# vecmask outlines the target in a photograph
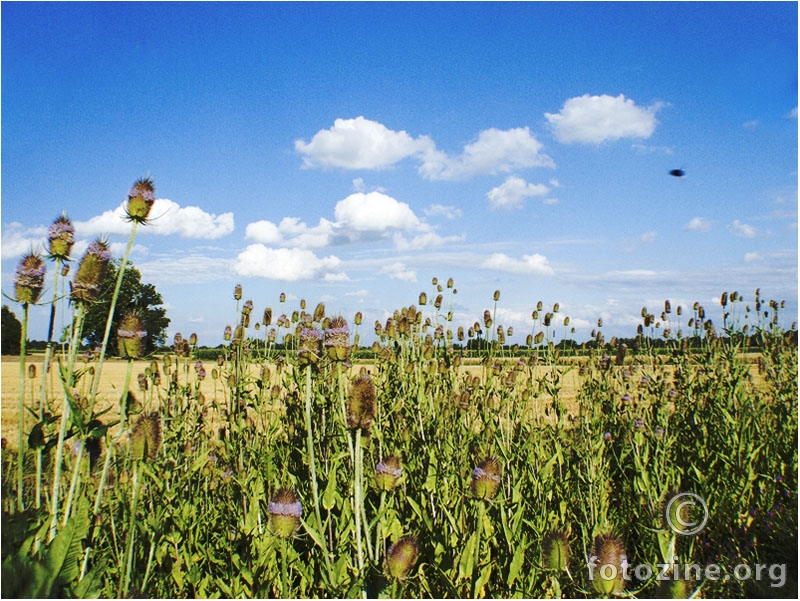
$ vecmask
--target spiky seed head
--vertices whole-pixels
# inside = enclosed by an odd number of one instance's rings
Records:
[[[52,259],[59,259],[67,262],[70,258],[70,253],[74,243],[74,237],[75,229],[69,218],[63,213],[49,226],[47,234],[48,246],[48,256]]]
[[[496,302],[500,300],[500,292],[499,290],[495,290],[493,294],[493,300]]]
[[[554,304],[552,312],[554,313],[558,313],[560,308],[560,304],[558,302],[554,303]]]
[[[322,340],[323,335],[320,330],[312,328],[301,328],[299,336],[299,347],[297,352],[298,364],[302,367],[309,365],[316,365],[321,356]]]
[[[146,326],[142,316],[139,312],[133,311],[123,316],[117,331],[117,338],[119,353],[121,357],[131,359],[138,359],[143,355],[144,345],[144,341],[147,336]]]
[[[241,300],[243,291],[241,285],[237,284],[234,289],[234,293],[233,295],[235,300]]]
[[[279,296],[279,301],[280,303],[284,303],[286,300],[286,295],[283,291]]]
[[[45,263],[41,256],[32,252],[23,257],[17,266],[14,278],[15,292],[15,296],[17,301],[24,305],[31,304],[35,304],[38,300],[44,288],[44,284],[46,269]]]
[[[130,434],[130,451],[132,459],[137,460],[146,460],[153,461],[156,459],[162,440],[161,428],[159,417],[157,412],[153,412],[148,415],[141,414],[137,420]]]
[[[570,549],[569,545],[568,534],[561,530],[550,530],[544,537],[542,541],[542,563],[546,570],[566,570],[570,559]]]
[[[356,326],[361,325],[361,324],[363,320],[363,316],[361,312],[360,311],[355,314],[354,318],[354,322]]]
[[[388,549],[386,563],[388,572],[391,577],[400,580],[405,579],[418,560],[419,554],[419,549],[415,538],[409,535],[402,537],[393,545]]]
[[[534,338],[534,343],[538,345],[539,343],[540,345],[543,340],[544,335],[542,331],[538,331]]]
[[[36,377],[36,365],[31,363],[28,367],[28,375],[29,379],[35,379]]]
[[[594,554],[596,558],[596,566],[593,571],[593,584],[596,591],[601,595],[608,596],[622,592],[624,585],[624,569],[623,564],[628,562],[624,548],[620,540],[613,535],[605,534],[596,537],[594,541]]]
[[[346,319],[340,316],[338,316],[329,321],[328,327],[324,332],[324,340],[323,344],[325,348],[327,356],[333,361],[345,361],[349,354],[350,349],[349,342],[349,329]]]
[[[268,511],[270,515],[269,526],[271,532],[280,538],[289,538],[295,533],[299,526],[303,511],[302,504],[294,490],[286,488],[280,488],[272,499],[268,504]]]
[[[421,306],[425,306],[427,303],[427,295],[425,292],[421,292],[419,296],[419,297],[418,301]]]
[[[402,475],[402,466],[399,458],[394,455],[389,455],[381,460],[377,465],[375,469],[375,481],[378,489],[384,491],[390,491],[394,489]]]
[[[98,239],[90,244],[79,265],[74,280],[71,285],[71,295],[73,302],[92,303],[98,296],[100,292],[100,287],[105,276],[111,257],[110,248],[106,240]]]
[[[720,304],[722,307],[726,307],[728,303],[728,294],[727,292],[723,292],[720,299]]]
[[[352,384],[346,408],[347,412],[346,420],[348,429],[353,429],[360,428],[364,430],[369,430],[375,415],[375,404],[376,394],[375,387],[371,379],[368,375],[356,377]]]
[[[488,309],[484,311],[483,319],[484,321],[484,325],[487,329],[487,330],[491,328],[493,322],[492,321],[491,313]]]
[[[488,457],[477,464],[472,473],[471,490],[474,497],[484,500],[492,500],[498,492],[501,481],[501,467],[499,461],[493,457]]]
[[[267,307],[264,312],[262,323],[267,327],[271,325],[272,321],[272,309],[269,307]]]
[[[127,220],[145,224],[155,201],[155,192],[154,183],[152,179],[148,177],[138,179],[133,185],[128,193],[128,200],[126,209]]]

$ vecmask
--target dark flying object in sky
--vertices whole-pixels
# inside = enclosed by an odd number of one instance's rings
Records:
[[[669,175],[676,177],[682,177],[685,175],[685,171],[682,169],[673,169],[669,171]]]

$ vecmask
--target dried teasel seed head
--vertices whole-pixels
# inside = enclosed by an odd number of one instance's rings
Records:
[[[375,416],[376,389],[369,375],[357,377],[352,383],[346,407],[347,414],[346,419],[348,429],[354,429],[359,428],[368,431],[370,428]]]
[[[321,302],[316,306],[313,317],[313,321],[321,322],[325,316],[325,304]]]
[[[416,540],[411,536],[408,535],[401,538],[388,549],[386,560],[386,565],[389,576],[399,580],[406,578],[418,560],[419,554],[419,549]]]
[[[496,302],[500,300],[500,292],[499,290],[495,290],[493,294],[493,300]]]
[[[302,504],[294,490],[286,488],[282,488],[277,491],[275,495],[269,503],[267,508],[270,515],[269,522],[269,527],[272,533],[280,538],[289,538],[296,532],[299,526],[303,511]]]
[[[234,295],[233,295],[235,300],[241,300],[243,291],[241,285],[237,284],[234,289]]]
[[[360,311],[355,314],[354,319],[354,321],[353,319],[355,325],[361,325],[363,319],[363,315]]]

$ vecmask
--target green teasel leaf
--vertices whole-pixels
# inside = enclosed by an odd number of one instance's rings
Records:
[[[523,543],[519,544],[514,552],[509,569],[507,584],[510,588],[512,586],[519,576],[520,572],[525,560],[525,555],[526,545]]]

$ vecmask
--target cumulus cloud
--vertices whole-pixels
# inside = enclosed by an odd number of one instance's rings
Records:
[[[756,228],[750,225],[741,222],[737,219],[727,226],[728,232],[737,237],[741,237],[750,239],[754,238],[759,234]]]
[[[218,215],[209,213],[196,206],[182,206],[168,199],[156,199],[151,210],[149,225],[139,228],[138,232],[143,234],[150,233],[160,235],[168,235],[177,234],[184,238],[207,239],[216,239],[231,233],[235,227],[233,213],[229,212]],[[107,211],[86,221],[74,223],[77,235],[84,237],[109,234],[129,234],[132,224],[126,220],[125,213],[126,202],[123,201],[116,209]]]
[[[546,257],[538,253],[531,255],[523,255],[521,259],[515,259],[503,253],[495,253],[481,263],[481,268],[489,270],[495,270],[513,273],[522,274],[552,275],[554,272]]]
[[[491,208],[496,209],[512,209],[521,208],[524,206],[526,198],[533,196],[543,196],[548,193],[549,188],[542,184],[536,184],[528,183],[522,178],[515,176],[509,176],[503,184],[490,190],[487,195]]]
[[[46,249],[46,238],[47,228],[43,227],[26,228],[21,224],[17,222],[12,222],[4,227],[2,233],[2,245],[0,249],[2,260],[11,259],[18,259],[32,250],[42,252]]]
[[[567,100],[559,113],[545,113],[557,140],[563,143],[599,144],[605,141],[611,141],[623,138],[649,138],[655,130],[657,122],[655,115],[662,105],[657,103],[648,108],[638,107],[632,99],[627,99],[621,94],[616,97],[605,95],[586,95],[574,97]]]
[[[452,157],[441,151],[432,149],[425,153],[419,170],[423,177],[433,180],[446,180],[463,179],[477,175],[500,173],[522,168],[537,167],[555,167],[555,163],[549,156],[540,153],[543,146],[531,133],[528,127],[520,127],[507,130],[492,128],[480,132],[477,141],[466,146],[460,156]]]
[[[347,276],[339,270],[341,262],[339,258],[332,255],[321,258],[316,256],[311,250],[296,248],[274,248],[268,247],[263,244],[251,244],[242,252],[237,257],[234,267],[236,273],[244,277],[253,276],[269,279],[293,282],[305,280],[324,279],[330,281],[346,281]]]
[[[388,275],[392,279],[411,282],[416,282],[417,280],[416,271],[407,267],[403,262],[394,262],[381,268],[380,273]]]
[[[336,119],[332,128],[318,131],[309,142],[299,139],[295,141],[295,151],[302,155],[305,167],[330,167],[348,169],[386,169],[407,158],[412,158],[420,163],[419,173],[429,180],[444,180],[463,179],[482,174],[493,174],[514,169],[540,166],[555,167],[553,160],[540,152],[543,146],[531,133],[528,126],[503,130],[492,128],[480,132],[476,141],[464,147],[461,155],[451,156],[438,149],[431,137],[423,135],[415,138],[405,131],[395,131],[378,122],[360,116],[354,119]],[[354,188],[357,192],[363,192],[363,179],[353,180]]]
[[[388,230],[412,230],[419,227],[421,222],[408,205],[380,192],[373,192],[367,193],[357,192],[338,202],[334,210],[334,216],[341,226],[356,232],[384,232]]]
[[[688,231],[704,233],[710,231],[712,227],[713,222],[705,218],[697,216],[693,218],[686,224],[683,227],[684,230]]]
[[[308,143],[301,139],[295,140],[295,150],[304,156],[304,166],[336,167],[348,169],[379,169],[386,168],[406,158],[432,148],[434,143],[425,135],[415,139],[404,131],[392,131],[382,124],[360,116],[354,119],[336,119],[331,129],[318,131]]]

